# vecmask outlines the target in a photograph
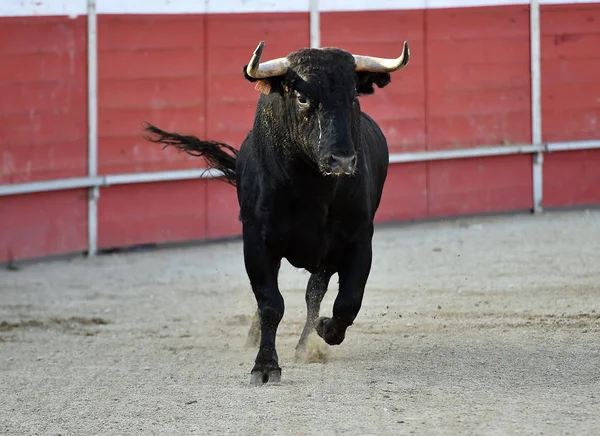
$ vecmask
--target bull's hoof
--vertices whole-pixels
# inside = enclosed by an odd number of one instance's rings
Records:
[[[324,317],[318,318],[316,329],[317,333],[327,344],[332,345],[338,345],[342,343],[345,337],[345,332],[348,325],[340,325],[339,321],[330,318]]]
[[[279,383],[281,379],[281,369],[278,364],[277,352],[273,349],[267,348],[260,348],[254,366],[251,371],[251,384],[254,386],[261,386],[267,383],[271,384],[274,383]]]
[[[253,370],[251,373],[251,386],[261,386],[268,383],[270,384],[279,383],[281,380],[281,369],[265,369],[261,370]]]

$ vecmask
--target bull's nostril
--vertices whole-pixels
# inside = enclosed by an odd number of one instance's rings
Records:
[[[346,173],[351,173],[355,164],[356,160],[356,155],[348,156],[342,156],[332,155],[330,159],[330,164],[332,171],[336,172],[339,171]]]

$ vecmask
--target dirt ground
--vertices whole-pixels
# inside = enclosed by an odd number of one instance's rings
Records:
[[[243,267],[241,241],[220,242],[198,246],[46,262],[0,272],[0,435],[180,435],[203,434],[263,435],[534,434],[600,434],[600,211],[579,211],[470,219],[378,227],[375,234],[374,263],[361,312],[341,346],[328,347],[317,337],[313,339],[312,362],[296,362],[294,348],[305,319],[304,288],[309,275],[283,263],[280,283],[287,309],[278,333],[278,349],[283,373],[280,385],[250,387],[250,371],[256,351],[243,347],[255,305]],[[321,314],[330,315],[338,280],[334,275]]]

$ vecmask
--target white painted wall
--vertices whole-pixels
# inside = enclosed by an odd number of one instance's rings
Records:
[[[195,13],[245,13],[268,12],[301,12],[309,10],[309,0],[97,0],[97,12],[101,14],[172,14]],[[528,4],[530,0],[319,0],[320,11],[388,10],[487,6]],[[23,16],[51,16],[55,15],[75,17],[86,14],[87,0],[0,0],[0,17]],[[540,4],[567,4],[600,3],[600,0],[540,0]]]

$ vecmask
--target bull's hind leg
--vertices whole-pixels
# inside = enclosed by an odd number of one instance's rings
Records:
[[[353,323],[361,307],[364,291],[371,267],[372,261],[372,237],[373,228],[346,250],[338,270],[339,280],[339,291],[333,306],[333,318],[319,317],[316,328],[317,333],[330,345],[339,345],[344,341],[346,329]]]
[[[276,332],[284,312],[284,300],[279,290],[277,280],[281,259],[274,258],[266,248],[259,232],[254,229],[244,226],[243,230],[245,267],[257,302],[260,325],[260,340],[259,349],[254,366],[251,371],[251,383],[256,386],[271,382],[278,382],[281,378],[281,369],[278,364],[278,358],[275,346]]]
[[[327,270],[323,269],[311,275],[307,286],[305,298],[307,307],[307,316],[305,324],[296,348],[296,360],[303,360],[306,354],[307,340],[316,325],[320,310],[321,303],[327,290],[328,285],[333,273]]]

